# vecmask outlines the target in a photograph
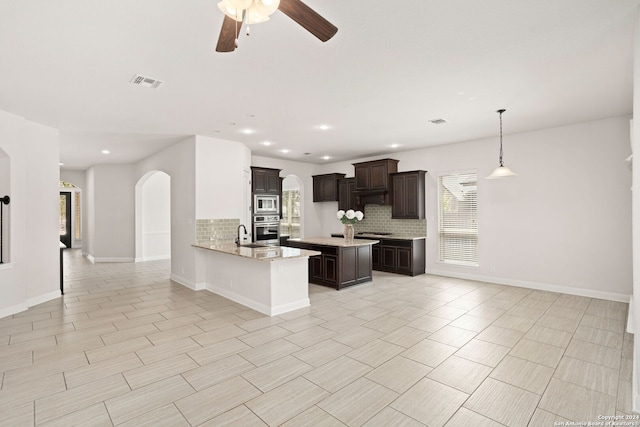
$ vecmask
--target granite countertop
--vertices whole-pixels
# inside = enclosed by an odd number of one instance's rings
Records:
[[[289,241],[297,241],[303,243],[328,246],[341,247],[351,247],[371,245],[379,243],[379,240],[359,239],[355,239],[351,242],[346,242],[344,238],[340,237],[311,237],[307,238],[303,238],[289,239]]]
[[[264,261],[274,261],[322,255],[320,252],[281,246],[269,246],[265,245],[257,248],[244,246],[238,246],[234,243],[212,243],[208,242],[198,242],[192,245],[194,247],[232,255]]]
[[[419,236],[408,234],[401,234],[397,233],[389,234],[381,234],[365,232],[360,232],[362,233],[358,233],[353,237],[356,239],[373,239],[396,240],[417,240],[426,239],[426,236]],[[342,237],[342,233],[332,233],[332,237]]]

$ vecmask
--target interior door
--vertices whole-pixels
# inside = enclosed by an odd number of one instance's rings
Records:
[[[71,200],[72,192],[60,192],[60,218],[59,222],[60,226],[60,241],[68,247],[66,248],[71,248],[72,244],[72,238],[73,232],[71,228]]]

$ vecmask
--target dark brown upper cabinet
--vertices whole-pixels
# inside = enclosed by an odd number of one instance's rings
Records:
[[[398,160],[390,159],[381,159],[383,160],[378,160],[353,164],[355,169],[355,191],[387,191],[389,187],[389,174],[397,172],[397,166]]]
[[[425,179],[426,171],[417,170],[398,173],[394,173],[390,175],[391,183],[392,219],[425,219]]]
[[[281,195],[281,180],[279,176],[281,169],[276,169],[257,167],[251,167],[252,173],[252,193],[257,194],[274,194]]]
[[[334,173],[329,174],[317,175],[312,176],[313,182],[313,202],[338,201],[339,194],[338,189],[338,180],[344,178],[346,174]]]
[[[347,210],[351,209],[356,210],[361,210],[361,206],[358,206],[356,199],[355,190],[355,178],[346,178],[338,180],[338,210]]]

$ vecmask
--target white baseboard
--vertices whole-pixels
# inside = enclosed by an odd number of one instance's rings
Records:
[[[19,304],[0,310],[0,318],[3,318],[26,310],[30,307],[28,305],[26,302]]]
[[[18,313],[28,310],[31,307],[60,297],[61,295],[60,291],[56,290],[30,299],[22,303],[0,310],[0,319]]]
[[[428,274],[465,279],[511,286],[515,286],[532,289],[560,293],[614,301],[628,303],[630,295],[621,294],[587,289],[556,285],[536,282],[508,279],[497,277],[490,277],[471,274],[457,273],[448,271],[428,270]]]
[[[172,255],[168,254],[166,255],[162,255],[146,257],[136,257],[133,261],[137,263],[140,262],[150,261],[163,260],[170,259]]]
[[[94,257],[89,255],[87,258],[93,263],[133,263],[135,259],[132,257]]]
[[[170,280],[171,280],[180,284],[186,287],[195,291],[202,290],[206,289],[206,285],[203,283],[195,283],[185,278],[174,273],[170,273]]]
[[[213,293],[248,307],[263,314],[270,316],[274,316],[291,311],[310,306],[310,301],[308,297],[291,303],[270,307],[254,300],[238,294],[227,289],[213,285],[207,284],[206,290]]]

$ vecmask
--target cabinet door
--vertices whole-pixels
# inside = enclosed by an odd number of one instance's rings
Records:
[[[334,255],[322,255],[323,264],[324,270],[323,280],[326,282],[335,284],[338,280],[338,257]]]
[[[334,201],[338,200],[336,179],[333,177],[325,177],[321,180],[322,196],[324,201]]]
[[[419,193],[420,189],[419,180],[419,175],[404,175],[404,216],[411,218],[417,218],[420,216],[419,201]]]
[[[382,265],[382,260],[381,256],[382,252],[380,244],[377,244],[372,247],[372,268],[375,269],[380,269]]]
[[[366,190],[370,188],[370,167],[366,165],[361,166],[355,166],[355,186],[356,190]]]
[[[382,189],[388,189],[388,169],[386,163],[380,163],[378,164],[372,164],[370,167],[370,185],[369,189],[373,190]]]
[[[396,247],[381,246],[382,254],[382,267],[388,269],[395,269],[397,264],[396,257]]]
[[[398,270],[402,270],[402,272],[411,272],[412,268],[412,252],[411,248],[396,248],[396,267]]]
[[[280,194],[281,183],[278,171],[268,171],[266,174],[266,193]]]
[[[252,169],[252,189],[254,193],[267,193],[267,177],[266,179],[267,171],[258,169]]]
[[[317,255],[319,256],[314,256],[309,258],[309,277],[318,280],[323,280],[323,264],[322,255]]]
[[[401,218],[406,216],[405,202],[406,198],[405,185],[405,177],[401,175],[394,175],[392,178],[392,218]]]

